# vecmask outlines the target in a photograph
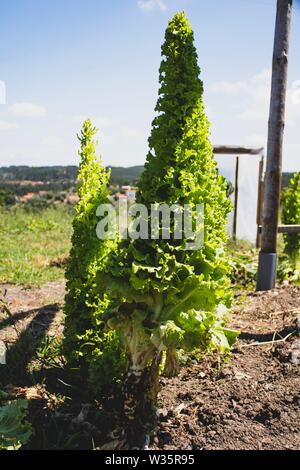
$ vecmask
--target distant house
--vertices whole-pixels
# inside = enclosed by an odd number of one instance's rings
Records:
[[[21,187],[22,186],[41,186],[45,185],[45,182],[41,181],[22,180],[21,182],[15,181],[15,183],[19,183]]]
[[[131,189],[126,192],[126,196],[132,201],[135,201],[136,199],[136,192],[138,192],[134,189]]]
[[[27,202],[36,196],[36,194],[31,192],[28,193],[24,195],[25,196],[20,197],[20,201],[25,203]]]
[[[75,193],[70,193],[72,194],[68,194],[64,201],[65,203],[73,205],[77,204],[79,201],[79,196]]]
[[[135,201],[136,197],[137,188],[133,187],[129,185],[123,185],[121,188],[122,192],[125,196],[126,197],[132,202],[133,201]],[[117,195],[116,195],[118,197],[122,197]],[[120,194],[119,192],[118,194]]]

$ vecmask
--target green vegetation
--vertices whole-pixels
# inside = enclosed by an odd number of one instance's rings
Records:
[[[137,183],[140,177],[140,176],[144,169],[144,166],[140,165],[139,166],[127,167],[129,168],[121,167],[113,167],[109,166],[108,168],[110,169],[111,174],[110,179],[110,183],[113,184],[125,185],[126,184],[133,185]]]
[[[282,214],[282,220],[284,224],[290,224],[288,225],[296,224],[300,224],[300,173],[295,173],[293,178],[291,180],[290,185],[284,194],[284,202]],[[297,260],[299,259],[300,249],[300,234],[284,234],[284,250],[290,259],[294,267],[296,267]]]
[[[279,258],[278,270],[277,274],[280,281],[291,282],[297,284],[300,282],[300,234],[288,234],[286,233],[282,235],[282,243],[280,244],[281,252]],[[290,184],[284,192],[283,195],[282,222],[288,225],[296,224],[296,225],[300,224],[300,173],[296,173],[290,177]]]
[[[162,424],[155,448],[177,445],[169,426],[180,428],[179,445],[187,444],[189,448],[205,447],[200,428],[205,431],[226,424],[226,400],[232,409],[247,393],[234,394],[238,376],[238,367],[245,368],[242,360],[221,373],[221,360],[226,361],[239,333],[226,327],[235,288],[237,306],[246,300],[245,290],[255,287],[258,253],[252,244],[243,241],[227,242],[226,231],[227,217],[231,209],[230,196],[234,187],[219,174],[210,141],[210,127],[203,104],[203,88],[192,29],[183,11],[176,14],[167,26],[159,75],[160,85],[145,166],[105,168],[96,151],[96,129],[89,119],[84,122],[79,137],[80,167],[0,167],[0,283],[13,283],[31,287],[55,280],[60,281],[49,289],[35,289],[23,298],[23,288],[12,288],[8,296],[15,295],[11,308],[6,299],[6,288],[0,288],[0,327],[2,352],[0,370],[0,450],[17,450],[21,448],[73,449],[88,448],[142,449],[155,430],[156,418],[160,414]],[[279,316],[284,321],[281,333],[290,328],[288,315],[292,304],[288,301],[288,311],[278,312],[274,335],[271,319],[273,312],[263,312],[265,300],[263,296],[246,314],[250,323],[239,315],[234,322],[244,330],[245,347],[276,342],[277,336],[281,338],[280,350],[272,347],[272,356],[287,363],[290,358],[290,345],[283,349],[285,340],[298,333],[293,324],[288,335],[280,336]],[[113,232],[114,239],[98,239],[99,206],[111,202],[118,211],[117,198],[126,194],[133,201],[137,188],[123,187],[138,183],[137,202],[144,206],[130,220],[141,236],[124,238]],[[300,282],[299,263],[300,235],[284,235],[284,255],[279,257],[279,279]],[[300,173],[296,173],[284,195],[283,223],[300,224]],[[192,370],[186,368],[177,384],[189,379],[178,394],[174,382],[163,399],[161,413],[156,408],[161,375],[172,377],[179,373],[181,365],[196,365]],[[194,237],[183,228],[183,237],[178,237],[177,224],[187,206],[191,212]],[[239,413],[263,423],[266,410],[251,403]],[[192,390],[199,377],[203,378],[204,400],[198,402]],[[220,409],[216,416],[210,402],[216,381],[227,386],[214,392],[214,401]],[[259,311],[268,319],[263,323],[260,317],[258,334],[250,328]],[[159,232],[153,237],[153,210],[156,206]],[[201,370],[196,362],[202,360],[207,353],[212,353]],[[67,281],[64,312],[62,306],[64,277]],[[186,400],[190,400],[195,409],[181,404]],[[253,380],[259,378],[261,370],[254,371]],[[225,398],[222,404],[218,399],[223,390]],[[149,237],[142,234],[146,225]],[[290,401],[295,406],[293,389]],[[164,216],[170,209],[169,222]],[[232,389],[229,381],[236,378]],[[254,355],[252,363],[261,357]],[[187,376],[192,371],[192,382]]]
[[[166,356],[164,371],[170,377],[178,372],[178,350],[192,351],[196,349],[227,351],[236,335],[224,328],[224,317],[230,302],[230,292],[227,277],[230,267],[224,251],[226,219],[231,207],[226,194],[226,183],[222,177],[218,177],[212,147],[209,141],[209,126],[202,101],[203,84],[200,80],[196,53],[193,43],[193,33],[184,13],[179,13],[169,22],[162,51],[163,58],[160,69],[160,90],[156,108],[157,114],[149,141],[150,149],[144,171],[140,180],[137,202],[144,204],[148,209],[154,203],[181,204],[190,204],[194,212],[197,204],[204,204],[206,225],[204,245],[200,250],[186,250],[187,239],[178,240],[173,236],[168,240],[127,240],[120,243],[117,252],[111,256],[103,273],[99,273],[99,286],[104,281],[109,295],[113,300],[105,311],[108,325],[119,332],[123,340],[130,367],[124,386],[124,410],[127,420],[129,441],[138,435],[142,436],[143,423],[151,421],[152,414],[158,391],[158,373],[164,352]]]
[[[255,245],[250,242],[243,240],[229,240],[227,244],[227,250],[231,266],[230,277],[232,285],[236,289],[255,289],[256,279],[258,264],[258,251],[255,246]]]
[[[78,166],[53,166],[37,167],[23,166],[0,167],[0,179],[3,180],[12,181],[16,180],[20,181],[24,180],[42,182],[47,182],[51,180],[68,180],[75,181],[77,177],[78,170]]]
[[[6,207],[13,206],[16,202],[16,197],[14,192],[10,189],[11,190],[0,190],[0,207]]]
[[[288,188],[294,176],[294,173],[288,172],[283,172],[282,175],[282,189],[284,190]]]
[[[19,450],[23,445],[27,444],[32,433],[31,424],[26,421],[27,410],[28,406],[28,401],[24,399],[16,400],[5,404],[1,406],[1,402],[8,396],[5,393],[0,391],[0,450]]]
[[[55,166],[47,167],[12,166],[8,167],[0,167],[0,206],[1,204],[1,192],[8,193],[11,204],[11,199],[14,195],[21,196],[33,190],[36,191],[44,190],[49,191],[65,191],[76,184],[78,170],[78,166]],[[114,185],[123,185],[127,184],[132,185],[137,183],[144,169],[142,165],[128,167],[116,167],[110,166],[107,168],[111,171],[110,183]],[[288,187],[293,176],[293,173],[283,173],[282,178],[282,185],[283,189]],[[228,182],[228,191],[230,195],[233,191],[232,187],[232,183]],[[35,182],[34,187],[30,183],[25,184],[26,181]]]
[[[29,285],[41,285],[49,281],[63,279],[64,273],[64,261],[70,249],[71,225],[73,210],[67,206],[59,206],[55,208],[51,208],[40,211],[28,211],[24,208],[0,209],[0,282]]]
[[[18,195],[22,195],[32,190],[51,190],[49,191],[65,190],[76,184],[79,170],[77,166],[54,166],[46,167],[11,166],[9,167],[0,167],[0,189],[6,189],[11,190]],[[111,184],[133,184],[137,182],[144,168],[142,165],[129,167],[113,167],[109,166],[107,170],[110,170],[111,176],[110,180]],[[28,183],[35,182],[34,187]],[[17,183],[23,182],[21,186]]]
[[[95,137],[97,130],[88,119],[84,124],[79,138],[81,146],[79,154],[81,159],[78,178],[78,191],[79,201],[75,209],[75,216],[73,222],[72,246],[66,270],[67,290],[65,305],[65,352],[70,362],[75,364],[86,363],[90,364],[90,378],[97,388],[101,388],[103,384],[108,385],[114,381],[115,376],[119,376],[123,363],[121,354],[118,354],[118,338],[114,332],[103,331],[103,321],[102,314],[108,303],[105,293],[105,284],[95,291],[95,279],[97,271],[103,269],[108,253],[115,248],[115,243],[110,240],[101,240],[97,238],[96,229],[99,219],[96,214],[97,208],[102,204],[108,203],[108,190],[109,172],[102,166],[101,161],[96,154],[96,144]],[[117,355],[115,360],[114,350]]]

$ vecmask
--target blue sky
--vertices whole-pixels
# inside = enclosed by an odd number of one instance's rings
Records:
[[[0,52],[1,56],[0,79],[6,84],[6,104],[0,104],[0,165],[23,164],[31,165],[78,164],[76,135],[85,117],[91,117],[99,128],[99,150],[105,164],[127,166],[144,163],[147,150],[147,142],[157,96],[160,49],[167,23],[175,12],[184,9],[193,27],[205,91],[204,97],[211,125],[213,144],[245,144],[265,146],[266,142],[270,81],[276,1],[271,0],[98,0],[12,0],[2,4],[0,22]],[[294,8],[291,42],[286,132],[284,151],[284,170],[299,170],[300,150],[300,5],[298,0]]]

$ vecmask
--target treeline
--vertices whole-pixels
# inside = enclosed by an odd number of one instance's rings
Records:
[[[77,176],[78,170],[78,166],[49,166],[41,167],[19,166],[10,166],[8,167],[0,167],[0,179],[15,181],[20,181],[27,180],[37,182],[45,182],[53,180],[68,180],[75,181]]]
[[[18,197],[21,197],[31,192],[38,193],[41,191],[50,191],[54,192],[69,191],[71,187],[75,187],[75,180],[51,180],[41,184],[20,184],[17,179],[10,182],[4,179],[0,179],[0,193],[5,192],[8,194],[14,195]]]
[[[8,167],[0,167],[0,181],[11,182],[27,181],[47,183],[52,185],[56,183],[56,188],[45,188],[48,189],[65,189],[76,182],[78,171],[78,166],[49,166],[41,167],[19,166],[10,166]],[[111,183],[120,185],[125,184],[136,184],[143,169],[143,165],[126,168],[122,167],[111,167]],[[44,185],[41,189],[45,189]]]
[[[50,187],[46,189],[53,190],[64,190],[77,181],[78,167],[74,165],[75,166],[47,166],[41,167],[19,166],[0,167],[0,185],[5,182],[14,181],[18,182],[26,180],[36,182],[48,183]],[[127,184],[136,184],[144,168],[141,164],[140,166],[124,167],[109,167],[111,170],[111,183],[120,185]],[[283,188],[288,187],[294,173],[286,172],[282,176],[282,184]],[[21,189],[14,188],[15,190],[15,194],[21,194],[25,192]],[[46,188],[41,185],[40,190],[45,189]]]

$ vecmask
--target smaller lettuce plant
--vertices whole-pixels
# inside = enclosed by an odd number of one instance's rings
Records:
[[[105,266],[107,256],[115,245],[115,240],[100,240],[97,236],[96,229],[99,219],[96,213],[99,206],[108,202],[108,186],[110,174],[102,164],[96,153],[96,142],[95,137],[97,130],[89,119],[84,122],[79,138],[80,144],[79,155],[81,159],[78,177],[78,191],[79,201],[75,208],[75,215],[73,223],[72,245],[66,271],[67,289],[65,300],[65,309],[64,352],[70,364],[74,366],[81,366],[83,371],[87,372],[93,385],[96,389],[100,389],[114,382],[123,372],[124,362],[121,358],[118,336],[112,331],[106,332],[102,316],[103,312],[108,305],[108,300],[105,294],[105,286],[102,284],[95,289],[95,274]]]

